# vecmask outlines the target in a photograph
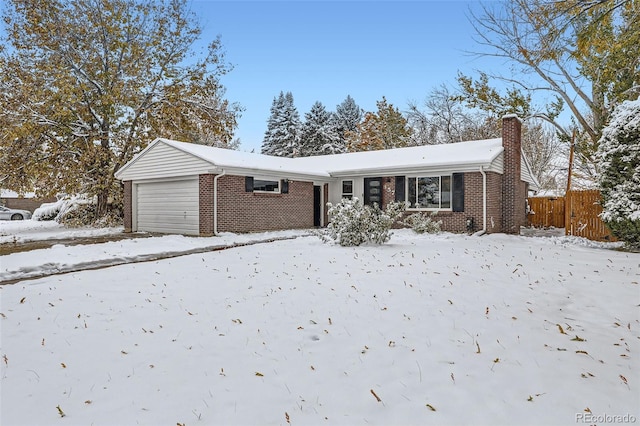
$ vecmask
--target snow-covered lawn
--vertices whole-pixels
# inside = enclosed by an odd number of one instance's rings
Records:
[[[640,422],[638,399],[640,391],[640,255],[610,250],[565,238],[538,238],[498,235],[475,237],[447,234],[418,236],[401,229],[386,245],[349,248],[325,244],[315,237],[307,237],[43,278],[0,287],[1,364],[1,425],[256,424],[383,424],[596,424],[624,418]],[[38,250],[17,261],[19,253],[0,257],[3,271],[6,262],[36,269],[54,258],[71,266],[77,246],[85,251],[80,262],[104,260],[123,248],[117,244],[131,243],[159,253],[220,241],[234,242],[249,236],[229,236],[209,238],[164,237]],[[284,235],[272,232],[252,239]]]
[[[24,220],[26,221],[0,221],[0,244],[7,243],[18,243],[67,238],[81,238],[85,237],[115,235],[122,233],[123,227],[111,228],[66,228],[62,225],[52,220],[48,221]]]

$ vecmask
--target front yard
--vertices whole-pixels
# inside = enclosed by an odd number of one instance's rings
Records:
[[[446,234],[419,236],[401,229],[383,246],[340,247],[321,243],[317,238],[291,234],[295,239],[24,281],[0,287],[2,424],[149,424],[549,424],[600,423],[598,416],[638,416],[640,329],[639,309],[640,255],[616,251],[566,238],[538,238],[497,235],[474,237]],[[99,261],[121,250],[168,251],[243,237],[229,235],[212,238],[162,237],[71,247],[61,246],[0,257],[3,271],[6,264],[45,269],[47,263],[84,256],[79,262]]]

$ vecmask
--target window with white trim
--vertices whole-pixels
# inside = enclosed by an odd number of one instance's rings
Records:
[[[441,209],[451,209],[451,176],[445,175],[446,176],[407,177],[407,200],[409,203],[409,209],[428,209],[432,210]]]
[[[352,199],[353,197],[353,180],[345,180],[343,181],[342,182],[342,198],[345,199]]]

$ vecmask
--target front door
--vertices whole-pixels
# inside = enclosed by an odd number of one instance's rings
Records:
[[[321,219],[320,221],[321,215],[321,186],[314,186],[314,199],[313,203],[314,207],[314,227],[320,227],[321,225]]]
[[[377,177],[375,178],[364,178],[364,204],[369,205],[377,204],[382,209],[382,177]]]

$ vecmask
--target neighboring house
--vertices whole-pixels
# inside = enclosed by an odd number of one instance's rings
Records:
[[[55,197],[37,198],[34,193],[26,193],[21,195],[13,191],[2,189],[0,191],[0,205],[13,209],[29,210],[32,214],[37,207],[44,203],[54,202],[58,200]]]
[[[515,115],[503,118],[503,138],[438,145],[433,145],[310,157],[287,158],[215,148],[158,138],[115,174],[124,183],[125,232],[142,231],[207,236],[222,232],[250,232],[325,226],[328,222],[326,202],[338,203],[342,198],[358,197],[366,204],[378,203],[383,206],[394,200],[409,202],[408,212],[424,211],[437,213],[436,218],[443,221],[442,230],[455,232],[476,231],[518,233],[521,225],[526,225],[526,199],[528,192],[538,190],[538,185],[521,150],[521,122]]]

